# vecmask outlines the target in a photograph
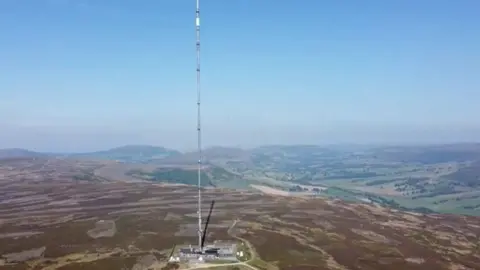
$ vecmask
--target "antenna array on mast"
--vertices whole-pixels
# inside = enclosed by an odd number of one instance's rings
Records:
[[[197,171],[198,177],[198,246],[201,253],[202,251],[202,225],[201,202],[201,181],[202,159],[201,129],[200,104],[200,95],[201,91],[200,82],[200,0],[196,0],[196,18],[195,22],[196,26],[196,53],[197,57],[196,70],[196,77],[197,99],[197,139],[198,161],[198,167]]]

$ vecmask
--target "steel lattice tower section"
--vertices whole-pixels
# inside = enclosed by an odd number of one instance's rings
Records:
[[[197,139],[198,161],[198,167],[197,171],[198,179],[198,246],[200,251],[203,252],[202,247],[202,227],[201,196],[201,182],[202,160],[202,150],[201,121],[200,112],[201,114],[200,105],[200,95],[201,91],[200,78],[200,0],[196,0],[196,18],[195,22],[196,26],[196,54],[197,58],[196,65],[196,78],[197,100]]]

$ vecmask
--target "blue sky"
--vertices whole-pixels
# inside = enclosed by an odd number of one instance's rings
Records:
[[[479,2],[472,0],[452,1],[442,0],[366,1],[288,0],[202,0],[202,73],[204,141],[206,145],[227,145],[250,146],[269,143],[404,143],[477,140],[480,136],[480,31]],[[18,147],[54,151],[86,151],[133,143],[144,143],[188,149],[195,145],[195,125],[196,117],[194,0],[2,0],[0,4],[0,117],[0,147]]]

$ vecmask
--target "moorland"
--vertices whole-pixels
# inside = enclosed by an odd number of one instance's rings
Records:
[[[176,244],[194,243],[196,239],[196,189],[188,185],[135,180],[128,177],[115,181],[105,176],[98,176],[98,171],[119,164],[111,161],[42,157],[2,159],[0,165],[0,269],[170,269],[177,267],[196,270],[198,266],[167,264],[168,255]],[[211,200],[216,199],[215,209],[211,219],[207,241],[236,239],[245,243],[251,256],[247,262],[236,265],[205,265],[201,269],[430,269],[480,269],[480,217],[403,211],[367,203],[351,202],[327,197],[279,196],[250,190],[204,187],[203,209],[208,209]]]

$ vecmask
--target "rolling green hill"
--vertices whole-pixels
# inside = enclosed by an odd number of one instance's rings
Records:
[[[175,168],[158,168],[149,172],[137,169],[127,172],[127,175],[137,178],[150,181],[170,183],[193,185],[198,185],[198,177],[197,170],[194,168],[173,167]],[[221,167],[211,165],[202,170],[201,179],[202,186],[230,188],[248,188],[250,182],[244,179],[239,175],[231,172]]]
[[[13,158],[17,158],[36,157],[46,157],[49,155],[47,154],[41,153],[28,150],[19,148],[10,148],[6,149],[0,149],[0,159]]]
[[[95,159],[114,160],[129,163],[145,163],[154,162],[165,158],[169,158],[181,155],[181,152],[163,147],[144,145],[127,145],[120,147],[114,148],[107,150],[82,153],[49,153],[37,152],[18,148],[4,149],[0,149],[0,158],[18,158],[41,157],[67,157],[78,158]]]
[[[97,159],[114,160],[122,162],[131,163],[144,163],[153,162],[169,157],[180,155],[180,152],[175,150],[169,149],[163,147],[144,145],[129,145],[102,151],[93,152],[85,153],[78,153],[68,155],[74,157]]]

